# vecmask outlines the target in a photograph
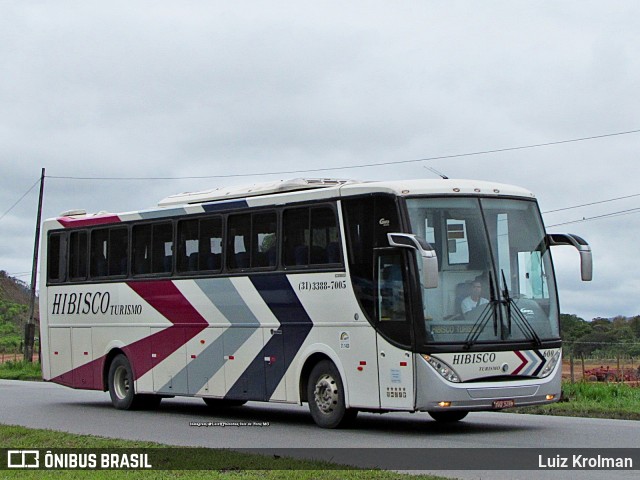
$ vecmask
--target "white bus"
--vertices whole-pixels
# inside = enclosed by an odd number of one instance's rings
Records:
[[[121,214],[67,212],[44,222],[40,298],[43,379],[76,388],[108,391],[116,409],[156,407],[162,398],[177,396],[201,397],[210,407],[221,408],[256,401],[308,404],[312,417],[320,427],[333,428],[348,424],[359,411],[427,411],[436,421],[458,421],[469,412],[557,402],[561,389],[561,346],[558,303],[550,245],[572,245],[580,251],[583,281],[591,278],[591,250],[585,241],[571,234],[546,234],[534,195],[514,186],[467,180],[415,180],[386,182],[298,179],[251,186],[174,195],[160,202],[157,208]]]

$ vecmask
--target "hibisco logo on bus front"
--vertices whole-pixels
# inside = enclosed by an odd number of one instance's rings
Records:
[[[557,354],[560,349],[546,349],[540,350],[464,353],[442,354],[437,356],[452,367],[463,381],[490,376],[501,375],[518,375],[534,377],[538,377],[543,374],[544,367],[551,361],[555,364]]]
[[[132,304],[124,305],[111,303],[111,294],[107,291],[103,292],[70,293],[56,293],[51,304],[51,315],[80,315],[97,314],[121,316],[126,315],[141,315],[143,310],[141,304]]]

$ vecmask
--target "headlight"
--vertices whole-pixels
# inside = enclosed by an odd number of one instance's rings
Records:
[[[561,357],[561,352],[559,349],[547,362],[547,363],[540,374],[541,378],[547,377],[553,370]]]
[[[448,365],[444,362],[436,358],[429,355],[422,355],[425,360],[445,379],[451,382],[460,383],[461,381],[455,371]]]

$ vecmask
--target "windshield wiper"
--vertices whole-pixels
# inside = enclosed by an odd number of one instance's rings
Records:
[[[490,318],[493,318],[494,336],[497,336],[497,328],[498,330],[497,317],[498,314],[497,307],[501,302],[496,297],[494,287],[494,283],[492,280],[490,272],[489,276],[490,288],[490,301],[485,306],[478,318],[472,327],[465,341],[465,349],[468,349],[475,344],[477,340],[483,331]]]
[[[510,297],[506,280],[503,269],[501,272],[504,288],[503,293],[504,303],[506,307],[508,323],[509,334],[511,334],[511,322],[513,318],[520,329],[524,334],[529,336],[536,344],[538,346],[542,345],[542,342],[535,330],[518,307],[514,299]],[[512,311],[516,313],[512,317]]]

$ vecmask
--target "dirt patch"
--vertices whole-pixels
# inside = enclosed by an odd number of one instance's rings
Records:
[[[636,377],[640,376],[640,366],[637,361],[621,360],[619,364],[616,359],[608,360],[585,360],[584,363],[579,359],[575,359],[573,367],[573,378],[577,381],[585,380],[592,381],[598,381],[598,376],[602,382],[604,376],[608,377],[619,376],[623,371],[626,377]],[[564,359],[562,367],[562,378],[565,380],[571,380],[571,369],[570,360]],[[597,370],[601,371],[596,375]]]
[[[12,353],[0,353],[0,363],[9,362],[7,361],[15,362],[19,362],[23,361],[24,357],[22,354]],[[33,362],[38,362],[39,360],[38,354],[36,353],[33,357]]]

